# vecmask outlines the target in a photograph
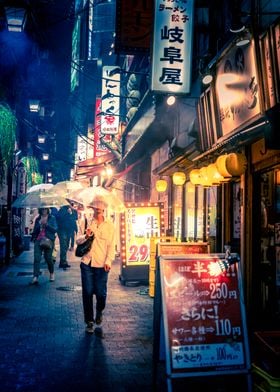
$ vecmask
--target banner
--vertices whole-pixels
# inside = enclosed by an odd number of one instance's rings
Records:
[[[102,73],[102,86],[101,109],[101,133],[103,134],[114,135],[118,133],[119,127],[120,103],[120,68],[116,66],[103,66]]]

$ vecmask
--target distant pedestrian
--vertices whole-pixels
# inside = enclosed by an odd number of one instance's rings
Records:
[[[39,215],[36,217],[32,234],[32,239],[34,242],[34,257],[33,278],[30,283],[33,285],[38,284],[38,281],[40,273],[40,262],[43,253],[50,275],[50,281],[55,281],[54,272],[54,265],[52,256],[57,228],[57,224],[56,220],[54,216],[50,214],[49,208],[38,208]],[[43,245],[43,240],[47,243],[44,247]]]
[[[70,205],[65,205],[60,208],[56,216],[58,229],[57,230],[59,240],[60,250],[60,259],[59,268],[63,268],[63,270],[67,270],[66,269],[71,267],[68,262],[67,259],[67,253],[69,245],[71,233],[72,223],[71,213],[72,211]]]
[[[71,204],[71,228],[70,237],[69,250],[72,251],[74,250],[75,240],[76,234],[77,236],[78,228],[77,222],[78,220],[78,213],[73,202]]]
[[[93,220],[87,228],[85,234],[77,238],[77,244],[81,244],[89,237],[93,235],[94,239],[90,250],[86,255],[82,257],[80,267],[81,271],[82,291],[84,318],[86,325],[86,333],[94,333],[94,323],[100,327],[103,319],[103,310],[105,309],[107,296],[107,288],[108,274],[111,268],[111,265],[115,257],[115,229],[113,223],[105,219],[104,214],[107,205],[103,198],[97,196],[88,207],[93,208]],[[96,311],[94,318],[93,299],[94,294],[96,297]],[[103,335],[102,328],[98,329]]]

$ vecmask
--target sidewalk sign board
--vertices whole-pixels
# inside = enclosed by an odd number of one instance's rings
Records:
[[[120,281],[124,284],[129,281],[135,281],[140,282],[143,284],[148,284],[149,280],[150,248],[150,238],[155,237],[160,237],[164,235],[163,218],[164,214],[163,203],[127,203],[125,212],[121,213],[121,266]]]
[[[174,378],[221,375],[243,374],[248,376],[248,386],[250,382],[248,373],[250,365],[247,330],[246,324],[241,274],[238,264],[231,265],[229,269],[216,276],[211,275],[211,266],[224,258],[225,254],[186,254],[188,255],[167,256],[163,255],[158,257],[157,264],[158,269],[156,287],[156,297],[160,296],[160,300],[155,298],[155,306],[161,305],[161,310],[155,308],[155,317],[163,319],[163,328],[167,382],[170,390]],[[159,360],[160,350],[154,352],[154,360]],[[155,320],[154,327],[161,324],[162,320]]]

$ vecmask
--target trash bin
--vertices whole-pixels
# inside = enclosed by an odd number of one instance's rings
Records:
[[[24,249],[25,251],[30,250],[30,247],[31,235],[24,235]]]

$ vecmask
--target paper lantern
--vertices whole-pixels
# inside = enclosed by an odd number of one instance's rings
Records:
[[[156,188],[157,192],[161,193],[166,191],[167,187],[167,181],[163,179],[160,179],[156,181]]]
[[[214,163],[207,165],[207,174],[209,178],[211,181],[212,185],[219,185],[222,181],[223,183],[224,178],[219,172],[215,163]]]
[[[219,173],[220,173],[220,175],[224,177],[224,180],[222,181],[229,181],[232,177],[231,173],[229,172],[227,168],[226,161],[228,155],[226,154],[218,157],[216,161],[216,165]]]
[[[200,174],[200,170],[198,169],[194,169],[189,173],[190,181],[193,185],[200,185],[201,183]]]
[[[201,185],[205,187],[210,187],[212,184],[211,180],[207,172],[207,168],[206,167],[202,167],[200,170],[200,173]]]
[[[221,156],[217,158],[216,163],[217,168],[219,172],[224,178],[225,180],[229,180],[232,176],[238,176],[243,175],[245,171],[247,166],[247,160],[244,154],[240,153],[229,153],[231,154],[226,154]]]
[[[228,170],[231,174],[233,176],[239,176],[243,174],[246,170],[247,164],[247,160],[245,155],[241,153],[229,153],[226,160],[226,165]]]
[[[172,180],[174,185],[184,185],[184,184],[186,180],[186,176],[184,172],[174,172],[172,176]]]

